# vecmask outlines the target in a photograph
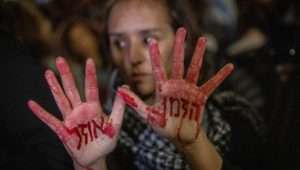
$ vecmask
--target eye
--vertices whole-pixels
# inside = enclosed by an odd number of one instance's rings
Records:
[[[144,38],[144,44],[147,46],[149,46],[151,41],[153,38],[152,36],[148,36]]]
[[[157,41],[159,40],[157,36],[151,35],[146,35],[143,40],[143,42],[145,46],[149,46],[152,39],[153,41],[153,39]]]
[[[121,39],[117,39],[113,40],[113,46],[120,50],[124,49],[127,45],[126,41]]]

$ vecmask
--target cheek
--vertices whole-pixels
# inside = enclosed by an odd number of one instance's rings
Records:
[[[131,66],[130,65],[127,61],[125,57],[126,57],[125,55],[119,52],[113,51],[112,49],[112,54],[111,52],[113,62],[116,67],[119,71],[121,74],[122,72],[121,76],[125,77],[127,79],[130,74],[131,70]]]
[[[112,61],[114,64],[114,65],[118,67],[118,68],[122,66],[123,58],[121,53],[116,49],[112,47],[110,49],[111,53]]]
[[[112,58],[114,63],[117,67],[120,67],[122,63],[122,57],[120,55],[116,55],[112,54]]]

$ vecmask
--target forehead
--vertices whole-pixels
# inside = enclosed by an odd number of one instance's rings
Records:
[[[108,28],[109,32],[133,32],[137,30],[156,29],[163,26],[170,25],[170,18],[169,11],[163,0],[120,0],[116,2],[111,10],[108,21]]]

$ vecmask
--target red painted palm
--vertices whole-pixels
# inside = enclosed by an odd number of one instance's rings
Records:
[[[85,90],[85,102],[82,101],[75,85],[74,79],[69,67],[65,60],[61,57],[57,57],[56,64],[62,80],[63,88],[60,85],[53,72],[49,70],[44,74],[59,109],[63,117],[63,121],[59,120],[50,113],[48,112],[37,103],[31,100],[27,103],[29,107],[35,115],[52,129],[58,136],[63,143],[68,152],[75,162],[83,167],[87,167],[92,163],[96,162],[98,159],[102,159],[115,148],[120,128],[123,118],[124,106],[125,104],[122,99],[117,96],[112,110],[112,114],[108,116],[103,112],[99,98],[99,94],[96,76],[96,71],[94,63],[91,59],[88,59],[86,65]]]
[[[138,112],[140,116],[150,123],[154,130],[163,136],[181,143],[192,143],[198,136],[201,130],[200,124],[201,126],[202,115],[207,99],[210,95],[233,70],[233,64],[226,64],[222,69],[203,85],[199,87],[196,83],[198,81],[199,73],[202,64],[206,41],[206,38],[199,38],[193,56],[192,60],[187,72],[185,80],[183,77],[184,73],[184,42],[186,34],[186,30],[184,28],[180,28],[177,32],[174,46],[172,71],[170,79],[167,79],[165,70],[161,63],[161,59],[157,42],[153,40],[150,46],[150,53],[152,62],[152,66],[156,83],[156,100],[158,102],[151,106],[146,105],[143,101],[126,87],[119,88],[118,93],[122,96],[126,103]]]

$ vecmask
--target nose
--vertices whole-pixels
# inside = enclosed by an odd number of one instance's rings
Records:
[[[148,50],[143,47],[143,46],[138,43],[132,43],[130,47],[129,46],[128,54],[130,63],[133,67],[141,64],[146,60],[147,51]]]

